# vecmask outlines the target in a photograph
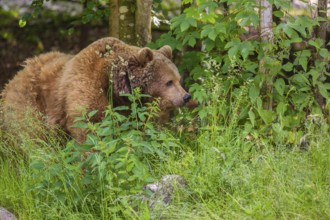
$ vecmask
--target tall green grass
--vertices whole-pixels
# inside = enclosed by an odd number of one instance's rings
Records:
[[[199,152],[187,151],[180,159],[174,158],[168,162],[169,165],[164,173],[171,172],[183,175],[187,180],[189,187],[186,193],[190,197],[172,204],[170,212],[166,213],[169,217],[173,214],[178,215],[179,209],[183,219],[188,216],[194,219],[264,219],[328,219],[330,215],[329,208],[330,184],[329,140],[323,139],[307,150],[279,148],[274,150],[274,147],[265,145],[262,150],[239,151],[231,158],[224,159],[220,152],[204,142],[203,147]],[[231,143],[231,147],[243,149],[252,143],[247,143],[242,140],[236,140]],[[196,213],[191,215],[188,213]]]
[[[234,99],[226,100],[219,100],[220,86],[213,86],[208,101],[203,107],[208,116],[201,119],[195,115],[183,111],[177,116],[178,120],[171,123],[171,128],[164,128],[159,131],[170,146],[163,152],[167,154],[160,160],[146,156],[145,161],[155,180],[164,175],[173,174],[183,175],[187,182],[187,187],[176,191],[169,206],[159,204],[150,210],[145,202],[139,202],[139,194],[125,195],[125,197],[116,196],[99,176],[95,176],[95,191],[88,191],[81,182],[82,169],[73,163],[68,162],[68,152],[64,151],[66,144],[55,134],[51,134],[45,130],[48,136],[42,141],[25,137],[17,141],[17,137],[2,131],[0,142],[0,205],[12,211],[21,219],[168,219],[330,219],[330,137],[327,124],[322,120],[317,121],[306,118],[304,141],[294,144],[278,141],[271,134],[261,135],[257,128],[247,130],[240,122],[239,113],[247,100],[244,88],[237,92]],[[48,166],[40,170],[45,172],[42,179],[34,170],[41,158]],[[194,126],[193,132],[185,131],[188,126]],[[55,175],[59,182],[47,180]],[[54,171],[56,175],[49,174]],[[45,181],[51,184],[45,185]]]

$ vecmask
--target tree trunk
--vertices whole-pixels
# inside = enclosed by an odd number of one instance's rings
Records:
[[[273,24],[272,13],[272,5],[266,0],[260,0],[260,36],[263,42],[271,43],[273,41],[272,22]]]
[[[119,38],[119,3],[118,1],[120,0],[110,0],[109,5],[110,10],[109,23],[109,34],[112,38],[113,37]]]
[[[323,46],[324,48],[326,44],[327,34],[327,28],[328,24],[327,15],[327,0],[318,0],[317,11],[317,16],[325,20],[319,22],[319,26],[317,26],[315,31],[316,37],[322,39],[323,41]],[[323,111],[324,114],[325,112],[325,98],[321,95],[319,91],[317,89],[315,96],[316,100]],[[324,73],[320,73],[320,78],[322,78],[324,77]],[[318,59],[322,61],[323,59],[322,57],[318,56],[317,60]]]
[[[326,41],[327,27],[328,23],[327,18],[327,0],[318,0],[317,10],[318,16],[325,20],[323,21],[318,22],[320,23],[319,26],[316,27],[316,35],[317,37],[323,39],[325,43]]]
[[[266,0],[260,0],[259,3],[260,8],[259,12],[260,20],[260,37],[263,43],[272,43],[273,41],[272,22],[273,24],[272,15],[272,5]],[[259,72],[265,76],[265,80],[264,85],[262,89],[262,93],[265,97],[264,107],[269,110],[272,110],[272,106],[273,102],[270,94],[272,93],[273,85],[272,87],[273,81],[273,77],[269,74],[269,70],[265,66],[265,60],[261,59],[259,66]],[[264,51],[265,56],[267,56],[268,52],[265,48]]]
[[[152,0],[136,0],[137,4],[137,9],[135,14],[136,24],[135,30],[136,32],[138,46],[146,46],[146,45],[151,39],[151,16]]]
[[[123,41],[131,45],[144,46],[151,40],[151,12],[152,0],[110,0],[110,9],[109,26],[110,30],[109,32],[110,36],[118,38]]]
[[[79,28],[80,32],[79,39],[79,48],[83,48],[87,46],[88,45],[89,33],[89,26],[83,23],[82,23],[80,27]],[[83,3],[83,10],[85,10],[87,6],[87,0],[84,0]]]

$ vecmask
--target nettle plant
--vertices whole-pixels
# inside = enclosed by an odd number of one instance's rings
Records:
[[[165,131],[159,132],[152,121],[159,111],[158,100],[142,106],[141,99],[149,96],[141,94],[139,89],[135,89],[131,94],[124,94],[131,102],[131,107],[123,106],[114,108],[110,105],[105,112],[105,117],[102,122],[92,123],[91,119],[96,111],[83,113],[76,121],[75,127],[86,129],[88,133],[85,143],[78,144],[74,141],[69,142],[65,148],[60,151],[41,158],[35,158],[31,164],[33,174],[33,187],[30,189],[40,197],[54,202],[59,201],[65,204],[71,204],[75,207],[96,206],[87,208],[97,209],[102,204],[108,206],[110,214],[122,214],[130,206],[135,207],[142,203],[141,194],[144,185],[154,181],[153,164],[159,166],[166,161],[166,154],[176,149],[180,145],[178,140]]]
[[[329,93],[330,85],[326,80],[329,75],[328,62],[330,56],[328,50],[324,48],[323,40],[315,38],[313,31],[322,19],[313,19],[305,15],[295,16],[290,15],[290,2],[281,0],[270,1],[274,9],[273,16],[281,22],[272,26],[273,37],[272,42],[262,42],[258,37],[242,40],[240,36],[248,34],[246,30],[252,27],[257,30],[260,22],[258,12],[259,7],[255,0],[245,0],[241,1],[225,0],[217,1],[203,0],[195,1],[185,0],[182,4],[190,4],[181,15],[172,19],[170,32],[162,36],[156,43],[160,45],[168,44],[175,48],[184,52],[180,69],[189,72],[188,81],[192,83],[191,92],[196,100],[205,104],[200,106],[199,115],[202,121],[207,121],[209,113],[205,107],[211,99],[210,92],[204,87],[208,84],[221,83],[222,93],[219,93],[219,99],[224,98],[230,103],[224,106],[231,108],[231,102],[235,101],[238,90],[248,88],[246,95],[246,102],[239,109],[238,124],[243,126],[247,133],[262,129],[254,136],[267,135],[275,137],[273,141],[279,141],[283,144],[297,144],[306,131],[305,120],[310,114],[322,118],[329,113]],[[305,49],[294,50],[293,45],[299,43],[305,44]],[[325,99],[325,105],[321,106],[317,99]],[[265,84],[271,85],[271,89],[265,92]],[[282,139],[277,139],[275,135],[281,135]],[[261,62],[263,67],[267,71],[261,71]],[[271,105],[264,104],[271,99]],[[223,120],[232,116],[224,115]]]

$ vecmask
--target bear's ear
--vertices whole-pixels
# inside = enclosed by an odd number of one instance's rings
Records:
[[[162,47],[158,50],[160,52],[165,56],[170,59],[172,59],[172,50],[170,46],[166,45]]]
[[[143,67],[144,67],[148,64],[147,63],[153,60],[153,51],[152,53],[151,49],[147,48],[143,48],[139,50],[138,53],[136,57],[139,64]]]

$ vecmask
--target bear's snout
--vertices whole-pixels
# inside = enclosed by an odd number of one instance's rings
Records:
[[[186,93],[183,97],[184,103],[186,103],[191,99],[191,95],[188,93]]]

